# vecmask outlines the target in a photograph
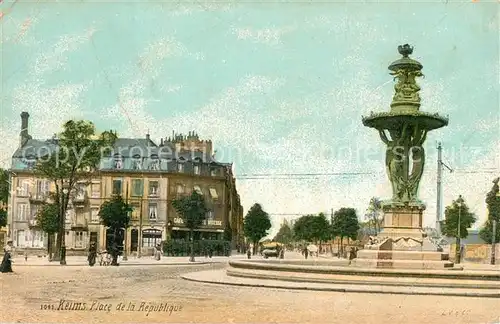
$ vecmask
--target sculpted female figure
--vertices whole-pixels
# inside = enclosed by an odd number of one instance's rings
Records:
[[[407,128],[406,123],[401,130],[390,130],[391,140],[388,139],[384,130],[379,130],[379,133],[382,140],[387,146],[386,153],[386,170],[393,189],[393,199],[397,200],[401,199],[401,193],[403,189],[403,186],[406,181],[404,173],[404,164],[406,151],[403,145],[406,136]]]
[[[424,168],[425,156],[425,152],[423,146],[422,146],[425,141],[427,133],[427,130],[420,129],[418,125],[416,125],[413,134],[411,142],[411,146],[412,158],[413,161],[412,166],[412,171],[409,177],[409,196],[411,200],[416,200],[419,185],[423,172]]]

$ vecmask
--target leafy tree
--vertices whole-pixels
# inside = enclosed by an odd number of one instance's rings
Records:
[[[253,244],[253,254],[256,254],[258,243],[260,240],[268,234],[268,231],[271,227],[271,223],[269,215],[262,208],[261,204],[255,203],[250,209],[244,219],[244,232],[246,237],[250,239]]]
[[[60,259],[60,247],[64,245],[64,220],[69,201],[75,190],[78,181],[89,180],[95,175],[101,160],[102,156],[109,153],[116,138],[116,134],[108,131],[98,134],[93,123],[89,121],[82,120],[78,121],[70,120],[63,125],[63,131],[59,134],[57,142],[57,150],[40,157],[35,167],[35,172],[40,178],[44,178],[54,183],[55,189],[53,196],[54,203],[58,206],[60,224],[56,247],[57,252],[56,259]]]
[[[0,205],[2,205],[2,203],[6,205],[8,201],[9,195],[10,184],[9,181],[9,174],[7,170],[0,168]]]
[[[493,235],[493,221],[496,221],[497,227],[496,225],[495,242],[500,242],[500,209],[499,182],[500,178],[496,178],[493,182],[494,184],[492,188],[488,193],[486,198],[486,202],[488,210],[488,219],[482,227],[479,234],[482,239],[486,242],[490,244],[492,243]]]
[[[460,250],[461,244],[460,242],[462,238],[466,238],[468,235],[468,229],[475,223],[476,219],[475,215],[469,211],[469,208],[462,197],[463,196],[459,196],[458,199],[453,201],[451,205],[446,207],[445,212],[445,219],[442,223],[442,232],[445,236],[452,237],[456,238],[456,252],[455,259],[458,264],[460,261]]]
[[[382,206],[382,202],[379,198],[375,197],[372,197],[370,201],[365,215],[367,219],[367,224],[369,228],[373,228],[375,232],[375,233],[379,233],[381,229],[383,221],[383,217],[381,217],[382,213],[381,214]]]
[[[205,219],[206,218],[206,214],[209,210],[205,203],[204,197],[195,191],[193,191],[190,196],[181,197],[172,201],[172,205],[176,211],[182,218],[186,227],[190,229],[191,245],[190,262],[195,262],[194,247],[194,230],[200,227]]]
[[[49,256],[49,260],[52,260],[52,246],[53,238],[54,234],[58,232],[60,227],[59,216],[59,207],[55,203],[45,204],[39,209],[36,215],[36,221],[41,230],[48,234],[48,246],[47,251]]]
[[[290,226],[286,223],[285,223],[283,224],[282,224],[277,234],[276,235],[273,239],[275,241],[282,243],[286,245],[290,245],[293,240],[293,232]]]
[[[130,221],[130,214],[133,209],[130,205],[125,202],[121,196],[116,196],[111,200],[104,202],[101,207],[99,213],[102,223],[105,226],[112,230],[113,236],[111,247],[112,261],[111,265],[118,265],[117,261],[120,250],[119,246],[121,246],[123,242],[123,237],[119,233],[122,229],[126,229],[129,225]]]
[[[340,251],[339,255],[341,255],[343,248],[343,238],[347,237],[353,240],[356,240],[360,226],[356,212],[355,208],[341,208],[334,213],[332,225],[331,234],[336,236],[340,238]]]
[[[0,208],[0,228],[6,226],[7,226],[7,210],[2,208]]]
[[[299,240],[303,240],[309,242],[326,241],[330,236],[329,229],[329,225],[328,221],[323,213],[318,214],[320,215],[307,215],[303,216],[296,221],[294,225],[294,230],[295,238]]]

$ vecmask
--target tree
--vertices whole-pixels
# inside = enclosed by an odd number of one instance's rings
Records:
[[[182,218],[187,228],[189,228],[191,241],[190,262],[195,262],[194,247],[194,230],[200,227],[205,219],[206,218],[206,214],[209,210],[206,206],[205,202],[204,197],[195,191],[194,191],[188,196],[181,197],[172,201],[172,205],[176,211]]]
[[[98,169],[101,159],[104,155],[108,155],[116,138],[116,134],[108,131],[98,134],[93,123],[89,121],[82,120],[78,121],[70,120],[63,125],[63,130],[58,136],[56,149],[44,156],[40,156],[35,168],[35,173],[40,177],[48,180],[54,183],[55,189],[53,197],[54,202],[58,207],[60,224],[56,247],[57,252],[55,260],[61,258],[60,248],[65,245],[64,238],[64,221],[66,212],[70,198],[75,192],[78,181],[89,180],[93,177]]]
[[[121,196],[116,196],[112,199],[103,203],[100,209],[99,214],[103,225],[109,228],[113,234],[113,240],[111,246],[112,261],[111,265],[118,266],[117,260],[120,253],[120,247],[123,242],[123,237],[119,233],[122,229],[124,230],[129,227],[130,219],[130,214],[133,209],[130,205],[125,202]]]
[[[282,224],[278,232],[273,239],[274,241],[282,243],[288,246],[292,243],[293,239],[293,232],[290,226],[286,223]]]
[[[377,235],[380,231],[383,223],[383,219],[381,211],[382,209],[382,201],[378,198],[373,196],[370,200],[365,216],[366,216],[368,224],[367,224],[369,228],[373,227],[374,230]]]
[[[335,212],[332,225],[332,234],[340,238],[340,250],[339,257],[343,251],[343,238],[347,237],[353,240],[357,239],[358,232],[360,228],[359,221],[354,208],[341,208]]]
[[[53,238],[54,234],[58,232],[60,227],[59,216],[59,207],[55,203],[45,204],[39,209],[36,215],[36,221],[41,230],[48,234],[48,244],[47,251],[49,256],[49,260],[53,261],[52,260],[52,246]]]
[[[489,244],[491,244],[493,240],[493,221],[497,222],[495,237],[495,242],[500,242],[500,207],[499,184],[500,177],[493,180],[494,184],[492,188],[488,193],[486,198],[486,202],[488,211],[488,219],[482,227],[479,234],[482,239]]]
[[[309,242],[326,241],[330,236],[329,229],[329,225],[328,221],[323,213],[318,214],[320,215],[305,215],[298,219],[294,225],[294,230],[295,238],[299,240],[303,240]]]
[[[245,235],[253,244],[253,254],[255,255],[257,250],[258,242],[264,237],[268,234],[268,231],[271,227],[271,222],[268,213],[263,210],[261,204],[255,203],[250,209],[244,219],[244,231]]]
[[[0,228],[7,226],[7,210],[2,208],[0,208]]]
[[[462,196],[459,196],[458,199],[453,201],[451,205],[446,207],[445,212],[445,219],[442,223],[442,232],[445,236],[450,237],[456,238],[456,244],[455,259],[458,264],[460,261],[460,250],[461,244],[460,239],[468,237],[468,229],[475,223],[476,219],[475,215],[470,211]]]
[[[0,168],[0,205],[5,204],[3,205],[7,205],[9,196],[10,185],[9,178],[9,173],[7,170]]]

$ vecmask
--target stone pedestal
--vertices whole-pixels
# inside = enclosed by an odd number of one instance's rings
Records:
[[[438,247],[433,244],[426,238],[422,230],[422,219],[425,208],[424,204],[408,204],[406,205],[391,205],[383,207],[384,213],[384,228],[376,239],[365,246],[365,249],[358,251],[357,258],[353,261],[353,265],[358,266],[376,268],[428,269],[436,269],[453,268],[453,262],[449,261],[449,257],[447,253],[438,252]]]

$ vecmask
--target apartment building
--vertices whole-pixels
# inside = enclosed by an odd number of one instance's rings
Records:
[[[101,204],[116,195],[124,197],[133,208],[130,227],[122,235],[127,254],[143,255],[150,253],[156,244],[169,239],[188,239],[188,230],[172,205],[172,201],[195,190],[203,195],[210,210],[202,227],[196,231],[195,238],[222,239],[224,231],[231,231],[233,248],[243,243],[243,209],[237,192],[231,164],[217,162],[213,157],[212,141],[203,140],[193,131],[187,135],[175,134],[168,138],[162,139],[158,145],[147,135],[143,138],[118,138],[111,153],[101,159],[99,171],[94,178],[78,184],[70,202],[66,216],[66,239],[67,255],[84,254],[91,241],[96,241],[101,249],[106,249],[111,233],[100,223],[99,210]],[[42,252],[46,248],[47,237],[37,226],[35,219],[36,213],[54,189],[49,181],[37,178],[32,171],[39,153],[44,153],[57,147],[57,139],[41,140],[33,139],[27,132],[29,114],[21,113],[21,139],[19,149],[12,155],[11,182],[13,187],[11,191],[8,230],[16,248]]]

